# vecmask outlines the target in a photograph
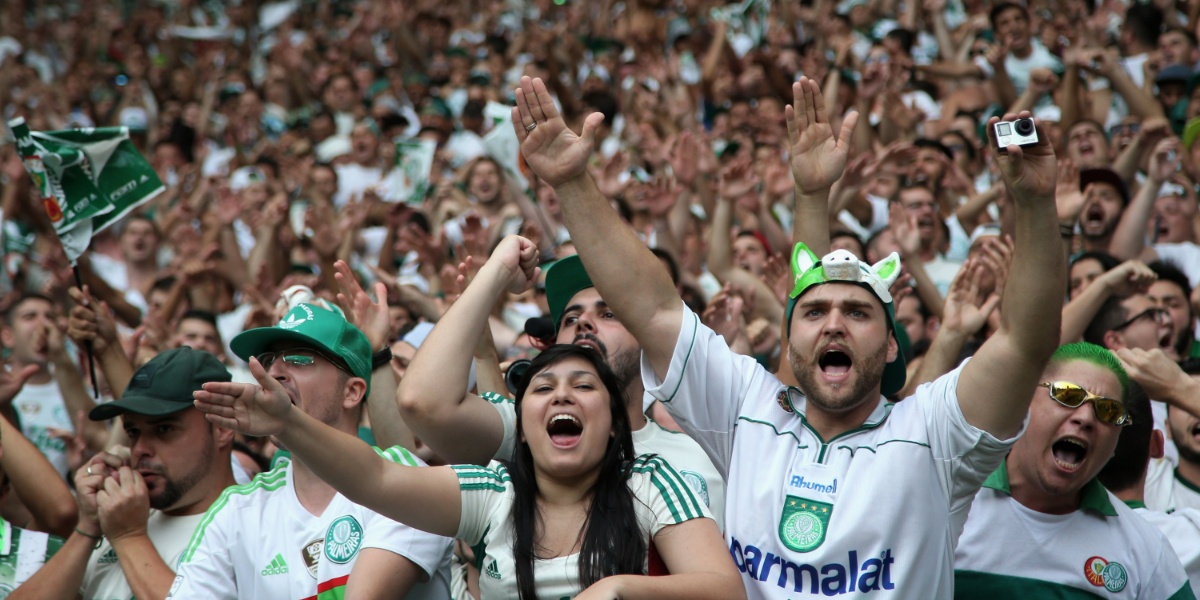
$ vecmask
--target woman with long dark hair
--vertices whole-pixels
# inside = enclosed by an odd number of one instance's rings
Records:
[[[714,522],[677,472],[655,455],[635,456],[621,383],[598,353],[587,347],[559,345],[540,353],[521,380],[516,397],[516,429],[520,441],[512,462],[413,469],[390,461],[352,436],[340,433],[295,409],[286,391],[253,360],[250,367],[261,387],[244,384],[210,384],[196,394],[197,404],[215,424],[258,436],[275,435],[300,460],[349,499],[400,522],[432,533],[459,538],[472,546],[480,574],[480,591],[483,598],[745,598],[741,580]],[[471,319],[448,313],[425,341],[409,369],[429,369],[445,375],[444,385],[461,386],[454,376],[465,373],[472,357],[457,340]],[[536,248],[527,240],[513,236],[503,241],[476,279],[501,278],[517,292],[536,278]],[[650,556],[659,556],[668,574],[648,577]]]

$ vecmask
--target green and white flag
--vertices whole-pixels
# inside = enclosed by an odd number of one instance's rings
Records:
[[[392,202],[403,201],[412,204],[421,204],[424,200],[429,188],[436,148],[436,142],[432,140],[411,138],[395,139],[395,156],[394,167],[390,176],[391,180],[387,186],[387,194],[384,199]]]
[[[72,264],[86,250],[92,236],[163,191],[164,187],[155,172],[130,141],[128,129],[124,127],[89,128],[49,132],[31,132],[23,119],[19,117],[9,122],[25,168],[33,180],[39,197]]]
[[[529,189],[529,179],[524,161],[520,151],[520,143],[513,128],[511,118],[511,108],[494,102],[489,102],[486,106],[484,111],[485,117],[489,118],[494,126],[483,138],[483,145],[488,155],[499,163],[509,177],[513,177],[520,189],[525,190]]]

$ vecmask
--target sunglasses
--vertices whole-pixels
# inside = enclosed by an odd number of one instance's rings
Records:
[[[1119,325],[1113,328],[1115,332],[1127,328],[1139,320],[1145,318],[1149,317],[1155,322],[1161,324],[1166,322],[1169,317],[1169,313],[1166,309],[1159,307],[1153,307],[1136,314]]]
[[[1070,408],[1077,408],[1086,402],[1092,402],[1093,410],[1096,418],[1102,422],[1116,426],[1127,426],[1132,424],[1132,418],[1127,412],[1124,406],[1120,401],[1092,394],[1076,384],[1064,381],[1042,382],[1039,386],[1047,388],[1052,399],[1064,406]]]
[[[290,349],[286,350],[264,352],[255,356],[265,370],[269,370],[276,360],[282,360],[284,364],[296,367],[310,367],[316,364],[316,358],[320,357],[346,373],[352,374],[348,367],[340,361],[314,349]]]

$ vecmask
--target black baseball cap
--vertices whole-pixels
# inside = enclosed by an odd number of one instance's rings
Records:
[[[1114,170],[1104,167],[1096,167],[1098,168],[1082,169],[1079,174],[1080,180],[1080,191],[1084,192],[1091,183],[1104,183],[1110,185],[1115,188],[1122,199],[1124,205],[1128,205],[1130,198],[1129,190],[1124,181]]]
[[[231,382],[231,375],[216,357],[207,352],[185,347],[181,347],[160,353],[135,372],[121,398],[95,407],[88,415],[92,421],[101,421],[114,418],[126,412],[153,417],[170,415],[193,407],[193,392],[201,389],[205,382]]]

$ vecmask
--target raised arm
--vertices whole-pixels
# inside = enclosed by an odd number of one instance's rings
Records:
[[[25,528],[50,533],[65,538],[69,536],[77,521],[77,512],[74,499],[67,485],[44,455],[5,418],[0,417],[0,445],[4,451],[0,455],[0,465],[18,499],[31,513],[34,521]],[[3,396],[15,395],[28,376],[34,372],[35,367],[30,366],[21,372],[0,372],[0,401],[8,402]]]
[[[501,242],[464,291],[430,333],[411,362],[399,387],[398,400],[402,415],[417,437],[451,463],[487,464],[500,447],[504,436],[504,424],[498,412],[483,399],[466,391],[472,352],[488,323],[488,317],[498,298],[509,291],[521,291],[530,286],[537,276],[537,249],[530,240],[511,235]]]
[[[829,195],[833,184],[841,178],[846,166],[859,113],[853,110],[844,118],[839,135],[836,139],[822,94],[817,82],[802,76],[793,86],[793,104],[785,107],[785,119],[788,127],[790,159],[795,188],[793,243],[803,242],[820,257],[829,252]]]
[[[256,358],[251,358],[250,369],[259,385],[219,382],[206,383],[202,391],[194,392],[195,404],[213,424],[253,436],[275,435],[292,454],[319,477],[352,501],[401,523],[438,535],[453,537],[458,530],[461,504],[457,477],[449,467],[413,467],[397,464],[384,458],[356,437],[324,424],[295,407],[279,382],[267,374]]]
[[[1155,146],[1147,173],[1148,177],[1123,213],[1114,232],[1109,247],[1109,252],[1118,259],[1134,259],[1153,260],[1157,258],[1153,248],[1147,249],[1145,243],[1147,224],[1162,185],[1175,173],[1178,159],[1172,157],[1179,153],[1179,139],[1170,138],[1160,142]]]
[[[1016,246],[1005,292],[999,330],[984,344],[960,376],[957,390],[960,407],[969,423],[1000,438],[1009,438],[1018,432],[1025,418],[1037,380],[1058,343],[1063,291],[1066,287],[1065,266],[1057,223],[1055,199],[1057,165],[1053,148],[1044,128],[1038,125],[1039,144],[1026,148],[1010,146],[996,158],[1016,211],[1015,236]],[[989,143],[996,144],[992,128],[998,119],[993,116],[987,127]],[[1030,118],[1030,113],[1008,114],[1003,119]]]
[[[600,294],[625,326],[639,342],[645,355],[659,376],[665,375],[681,327],[683,304],[667,273],[653,254],[620,219],[587,171],[586,166],[594,144],[595,132],[604,117],[596,112],[585,118],[581,136],[568,129],[541,80],[523,77],[516,93],[517,105],[513,110],[513,122],[526,163],[538,176],[553,186],[562,205],[565,222],[585,267]]]

